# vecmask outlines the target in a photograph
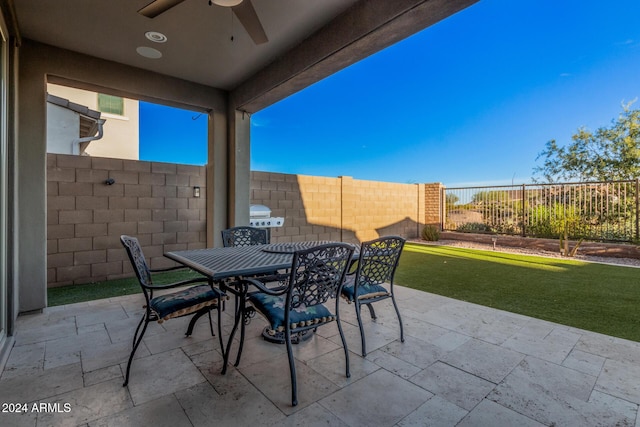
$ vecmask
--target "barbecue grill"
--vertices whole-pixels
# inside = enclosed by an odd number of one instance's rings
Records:
[[[249,222],[250,226],[258,228],[267,228],[267,229],[279,227],[283,227],[284,223],[284,217],[271,217],[271,209],[264,205],[255,204],[250,206],[250,220]]]

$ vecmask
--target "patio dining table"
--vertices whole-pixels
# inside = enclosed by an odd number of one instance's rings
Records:
[[[305,241],[301,242],[280,243],[239,247],[211,248],[166,252],[165,256],[205,276],[212,282],[217,284],[223,291],[233,293],[236,298],[234,324],[224,354],[224,364],[222,374],[226,371],[232,340],[240,322],[245,322],[256,312],[246,308],[245,302],[249,289],[245,286],[240,286],[241,278],[271,275],[278,271],[282,271],[291,267],[295,251],[312,248],[319,245],[337,242],[327,241]],[[273,334],[267,327],[263,333],[264,337],[273,342],[281,342],[279,337],[269,339]],[[244,327],[242,327],[238,355],[241,353],[244,340]],[[358,258],[357,247],[353,259]],[[299,337],[301,342],[305,337]],[[234,365],[238,366],[238,359]]]

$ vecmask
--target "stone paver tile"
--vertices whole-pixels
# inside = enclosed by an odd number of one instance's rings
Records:
[[[410,381],[464,409],[469,410],[473,409],[486,396],[492,391],[495,385],[488,381],[441,362],[438,362],[411,378]]]
[[[192,424],[180,405],[177,399],[173,396],[169,395],[117,413],[89,423],[89,427],[138,427],[143,426],[166,427],[192,427]]]
[[[609,359],[625,362],[640,364],[640,344],[604,335],[589,332],[585,332],[582,336],[574,348]]]
[[[181,328],[177,330],[173,329],[163,333],[158,333],[154,335],[149,335],[145,334],[143,341],[150,352],[153,354],[159,353],[185,346],[193,344],[197,342],[208,340],[218,340],[217,336],[213,337],[207,324],[206,328],[195,327],[192,335],[187,337],[185,334],[187,327]],[[164,323],[170,323],[175,319],[172,319]],[[129,342],[127,339],[125,342]]]
[[[469,336],[478,339],[498,345],[503,343],[522,328],[526,324],[528,320],[500,314],[492,311],[492,312],[481,314],[478,318],[471,321],[460,324],[456,329],[456,331]]]
[[[601,373],[596,382],[596,390],[624,399],[640,405],[640,367],[636,364],[608,359],[605,363]]]
[[[71,365],[67,365],[41,372],[36,374],[18,377],[0,381],[0,402],[32,402],[45,399],[73,390],[81,388],[83,386],[81,365],[78,363]]]
[[[353,426],[364,425],[371,427],[380,426],[390,426],[400,421],[413,412],[434,395],[399,377],[381,369],[319,401],[319,403],[348,424]]]
[[[381,350],[391,355],[415,366],[422,368],[426,368],[438,360],[445,352],[440,348],[436,346],[407,336],[404,343],[396,341],[381,348]]]
[[[595,403],[588,403],[584,397],[585,393],[589,394],[591,377],[585,374],[547,362],[529,357],[500,383],[487,398],[526,416],[547,425],[584,425],[595,426],[632,425],[632,421],[620,414],[611,410],[604,405]]]
[[[43,371],[44,367],[44,361],[46,344],[42,342],[13,347],[1,376],[2,380],[23,376],[27,376],[37,374]]]
[[[52,340],[46,342],[45,369],[49,369],[53,367],[80,362],[80,357],[82,349],[90,349],[103,347],[111,344],[109,337],[106,331],[103,327],[101,330]]]
[[[377,350],[367,354],[366,359],[385,369],[390,372],[403,378],[408,379],[421,371],[421,368],[404,361],[381,350]]]
[[[594,390],[590,396],[589,403],[595,403],[610,409],[615,412],[619,413],[630,419],[635,419],[637,415],[639,405],[598,391]]]
[[[338,349],[344,355],[342,347],[341,340],[338,339],[339,344],[319,336],[314,336],[308,340],[293,346],[293,352],[296,359],[305,362],[307,362],[324,354],[331,353]],[[279,344],[272,344],[273,345],[281,345]]]
[[[275,421],[270,424],[264,424],[272,427],[350,427],[345,423],[329,411],[317,403],[313,403],[300,411],[287,417],[284,419]]]
[[[447,427],[454,426],[467,415],[468,411],[459,407],[439,396],[434,396],[422,405],[415,411],[407,416],[396,425],[400,427],[420,427],[424,426],[435,427]]]
[[[31,404],[27,404],[26,411],[16,412],[3,413],[0,417],[1,422],[3,427],[36,427],[37,417],[38,413],[31,410]]]
[[[131,400],[126,388],[122,387],[121,380],[112,380],[56,396],[50,403],[58,404],[62,410],[58,412],[47,412],[39,413],[37,425],[43,427],[60,427],[73,426],[119,412],[132,406]]]
[[[76,316],[76,320],[78,327],[109,322],[116,320],[125,319],[129,317],[121,306],[110,304],[108,308],[101,308],[94,306],[96,310],[93,312]]]
[[[408,316],[404,316],[403,318],[405,338],[407,336],[411,336],[427,342],[432,342],[449,333],[450,331],[441,327],[433,325],[423,320]]]
[[[89,372],[111,366],[127,362],[132,349],[132,343],[128,342],[118,342],[118,343],[92,348],[88,348],[81,350],[82,366],[84,372]],[[143,341],[138,348],[135,355],[133,366],[135,366],[135,360],[150,354]]]
[[[85,373],[84,376],[84,386],[86,387],[102,382],[111,380],[117,378],[124,382],[124,375],[120,365],[115,365]]]
[[[209,383],[203,383],[191,388],[180,391],[175,394],[185,412],[195,427],[216,426],[238,426],[267,425],[272,423],[279,424],[285,417],[268,399],[254,388],[243,388],[233,393],[219,395]]]
[[[189,358],[179,349],[157,354],[138,359],[133,362],[128,387],[132,399],[135,405],[141,404],[171,393],[194,386],[206,380]],[[126,365],[121,365],[122,371],[126,372]]]
[[[440,348],[446,352],[452,351],[456,349],[467,342],[472,339],[470,336],[465,335],[455,332],[450,331],[445,334],[434,340],[430,341],[430,343]]]
[[[75,322],[63,322],[65,323],[55,324],[51,326],[45,326],[26,328],[18,328],[16,336],[16,346],[19,346],[56,339],[68,336],[73,336],[77,335]]]
[[[291,414],[336,391],[338,387],[328,379],[300,361],[295,362],[297,382],[298,406],[291,407],[291,383],[288,360],[286,353],[279,357],[271,360],[267,360],[250,365],[241,364],[237,369],[262,393],[282,411],[286,414]],[[334,367],[336,377],[344,369],[344,365]],[[235,368],[229,366],[230,370]]]
[[[521,377],[526,378],[533,382],[554,393],[569,395],[586,402],[590,396],[596,381],[596,377],[543,360],[528,356],[511,374],[515,377]]]
[[[533,335],[531,324],[514,335],[503,344],[504,347],[532,356],[558,364],[562,363],[581,337],[580,335],[560,328],[554,328],[548,334],[541,336],[536,333],[542,330],[547,330],[543,324],[539,329],[535,329]]]
[[[474,339],[472,339],[440,359],[442,361],[460,369],[497,384],[523,360],[525,356],[523,354],[509,350],[499,346]]]
[[[343,349],[339,348],[330,353],[325,354],[313,359],[309,360],[306,364],[317,372],[325,377],[341,388],[360,379],[374,372],[381,367],[361,357],[350,355],[350,371],[351,377],[347,378],[345,374],[345,355]]]
[[[400,336],[399,329],[393,329],[372,321],[368,321],[363,324],[365,336],[367,352],[372,352],[396,340],[400,341]],[[348,326],[343,323],[343,328],[349,351],[362,355],[362,350],[361,336],[357,324],[352,326]],[[340,346],[342,346],[342,342],[339,333],[329,338],[329,339]]]
[[[579,350],[574,349],[561,364],[564,366],[596,377],[600,374],[606,358]]]
[[[141,316],[132,316],[130,317],[104,322],[104,327],[108,333],[110,339],[112,343],[120,342],[121,341],[132,342],[134,333],[139,322],[140,322]],[[166,332],[164,328],[156,322],[150,322],[145,333],[145,338]]]
[[[543,427],[543,424],[496,403],[485,399],[456,426],[459,427],[492,426],[508,426],[531,427]]]

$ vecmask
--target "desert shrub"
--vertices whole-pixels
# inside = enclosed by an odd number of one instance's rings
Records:
[[[471,222],[462,224],[457,227],[456,231],[462,232],[481,233],[491,232],[492,231],[490,227],[483,223]]]
[[[440,237],[440,232],[437,227],[436,227],[432,225],[426,225],[423,229],[421,235],[424,240],[429,241],[438,241]]]

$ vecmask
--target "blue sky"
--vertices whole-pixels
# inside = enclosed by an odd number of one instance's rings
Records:
[[[252,115],[252,170],[324,176],[350,176],[361,179],[395,182],[441,182],[448,186],[467,185],[489,185],[530,182],[536,157],[551,138],[565,145],[581,125],[591,129],[609,125],[621,111],[621,104],[640,97],[640,2],[636,0],[618,0],[607,2],[592,0],[482,0],[477,4],[282,101]],[[182,127],[177,137],[185,141],[179,153],[171,152],[166,160],[200,164],[206,162],[206,142],[189,142],[191,132]],[[145,107],[141,107],[141,159],[145,152],[162,155],[158,142],[169,136],[167,131],[158,130],[152,144],[146,143]],[[204,117],[192,121],[197,113],[185,112],[184,125],[206,128]]]

